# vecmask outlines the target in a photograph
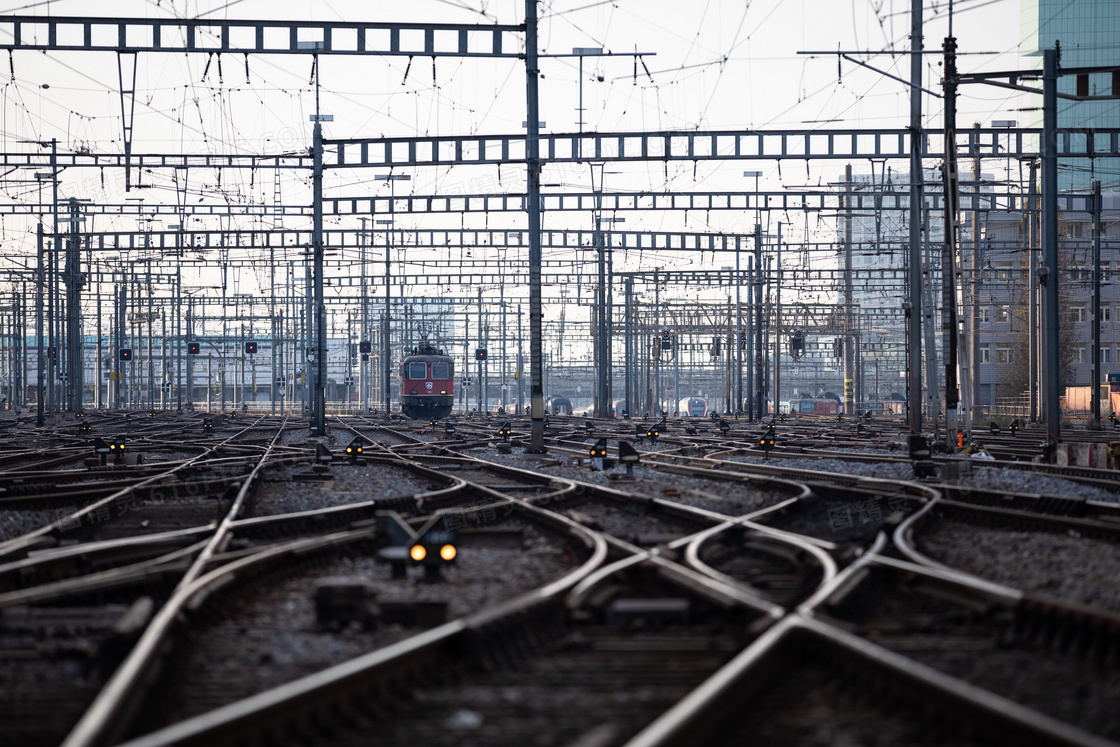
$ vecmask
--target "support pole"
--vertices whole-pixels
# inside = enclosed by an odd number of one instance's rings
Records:
[[[486,399],[484,395],[484,385],[483,381],[484,375],[483,364],[483,360],[476,355],[477,371],[477,393],[478,409],[480,413],[486,411]],[[482,302],[482,289],[479,287],[477,296],[478,298],[477,310],[478,316],[478,339],[477,348],[482,349],[486,344],[484,337],[483,327]]]
[[[1101,381],[1100,361],[1101,357],[1101,332],[1100,327],[1101,313],[1100,274],[1101,252],[1101,224],[1102,214],[1101,181],[1095,180],[1092,184],[1092,208],[1093,214],[1092,255],[1090,267],[1092,281],[1091,296],[1091,330],[1090,397],[1091,419],[1094,424],[1099,424],[1101,416],[1100,389]]]
[[[57,161],[57,139],[52,137],[51,144],[52,206],[53,230],[53,249],[47,257],[47,328],[48,344],[50,349],[48,379],[49,393],[48,410],[53,416],[58,402],[58,389],[57,385],[59,358],[61,354],[59,350],[59,331],[57,323],[58,302],[57,285],[57,264],[61,248],[61,238],[59,230],[59,173]]]
[[[971,443],[972,425],[978,409],[980,397],[979,308],[979,302],[983,263],[981,243],[980,197],[981,159],[978,152],[973,162],[972,230],[972,251],[969,266],[970,273],[967,302],[968,330],[968,363],[970,372],[967,403],[965,413],[965,425],[966,435]],[[978,122],[974,124],[974,130],[979,130],[981,126]]]
[[[313,130],[313,240],[314,280],[313,317],[315,325],[311,349],[315,350],[315,361],[308,367],[316,369],[313,379],[313,403],[311,429],[317,435],[325,435],[325,406],[327,341],[326,336],[326,318],[324,298],[323,194],[323,154],[322,131],[318,103],[318,73],[316,79],[316,112]],[[316,70],[318,70],[316,54]]]
[[[186,370],[186,384],[188,405],[193,409],[194,365],[194,360],[195,356],[188,356]],[[188,302],[185,340],[190,341],[194,339],[193,328],[193,310],[194,298],[190,297]],[[207,382],[207,388],[209,388],[209,382]]]
[[[1056,444],[1060,441],[1061,413],[1059,403],[1059,323],[1058,212],[1057,105],[1057,49],[1043,50],[1043,134],[1041,146],[1042,164],[1042,242],[1044,269],[1042,280],[1043,303],[1042,308],[1045,333],[1045,359],[1044,372],[1047,432],[1049,441]]]
[[[362,230],[359,235],[360,257],[360,281],[361,295],[359,343],[370,340],[366,274],[366,259],[367,217],[361,217]],[[359,352],[359,388],[360,412],[364,415],[369,409],[370,380],[368,375],[369,369],[370,353]]]
[[[182,359],[184,344],[182,322],[182,294],[181,263],[177,257],[176,268],[174,321],[175,327],[175,367],[176,411],[180,416],[183,410],[182,393]]]
[[[959,398],[957,371],[958,336],[955,259],[958,223],[959,194],[956,152],[956,98],[957,94],[956,61],[956,39],[951,36],[944,39],[945,73],[944,81],[945,99],[945,125],[944,130],[945,150],[943,172],[945,219],[944,224],[944,239],[941,256],[942,286],[942,353],[945,373],[946,449],[953,453],[957,441],[957,413]]]
[[[278,353],[279,337],[277,333],[277,321],[275,305],[276,297],[276,269],[274,249],[270,247],[270,277],[269,315],[270,325],[270,355],[271,359],[270,366],[271,379],[270,388],[270,415],[276,415],[278,383],[281,375],[278,370]],[[363,279],[363,293],[364,291],[364,276]]]
[[[522,314],[521,305],[518,303],[517,311],[518,348],[517,359],[517,404],[518,410],[517,414],[520,416],[524,414],[524,397],[523,392],[524,370],[523,340],[522,329]]]
[[[119,287],[117,319],[118,329],[117,335],[118,339],[118,349],[112,353],[117,371],[117,406],[128,408],[130,403],[129,380],[127,380],[128,367],[120,358],[120,349],[128,346],[127,327],[128,286],[127,282],[122,282]]]
[[[921,155],[923,142],[922,123],[922,104],[923,0],[911,0],[910,67],[911,74],[910,103],[909,243],[908,260],[908,306],[907,315],[909,346],[908,379],[909,430],[912,435],[920,435],[922,428],[922,247],[921,243],[923,176]],[[930,382],[930,386],[936,386],[936,382]]]
[[[83,412],[84,375],[82,342],[80,297],[83,284],[80,263],[80,251],[81,243],[79,219],[80,206],[76,198],[70,198],[70,235],[67,250],[64,277],[67,293],[66,311],[67,315],[68,374],[67,381],[68,409],[75,414]]]
[[[1039,332],[1038,257],[1037,253],[1038,241],[1038,210],[1037,179],[1038,161],[1032,157],[1029,164],[1029,177],[1027,211],[1027,223],[1024,234],[1027,241],[1027,255],[1029,325],[1028,353],[1029,357],[1029,419],[1032,423],[1040,420],[1039,393]]]
[[[742,342],[744,333],[743,326],[741,295],[742,280],[741,271],[741,236],[736,236],[735,262],[735,323],[734,348],[728,351],[729,357],[734,355],[735,373],[735,401],[734,408],[727,408],[737,415],[743,412],[743,364],[744,346]]]
[[[632,332],[633,294],[633,277],[627,277],[625,281],[625,347],[626,351],[625,370],[625,414],[629,415],[633,412],[632,408],[634,377],[635,347]]]
[[[528,452],[541,454],[544,450],[544,427],[542,309],[541,269],[542,263],[541,239],[539,131],[537,26],[537,0],[525,0],[526,30],[525,62],[526,66],[527,134],[527,192],[530,292],[529,307],[530,325],[531,431]]]
[[[760,420],[764,419],[766,412],[766,377],[763,367],[765,354],[764,349],[762,287],[763,280],[762,265],[762,247],[761,224],[755,223],[755,281],[754,285],[755,351],[755,401],[756,417]]]
[[[844,230],[844,274],[843,287],[844,309],[844,330],[841,338],[843,343],[842,353],[844,386],[844,398],[843,411],[845,415],[852,416],[855,412],[854,395],[855,363],[855,323],[853,311],[854,298],[853,279],[853,244],[852,201],[853,181],[852,168],[849,163],[845,169]]]
[[[101,382],[103,378],[102,367],[102,311],[100,283],[98,282],[96,300],[96,320],[95,359],[94,358],[95,368],[94,372],[95,378],[94,395],[95,399],[94,404],[96,410],[102,409],[103,403],[101,392]]]
[[[592,164],[591,168],[592,178],[594,182],[596,168],[600,169],[598,189],[593,185],[595,196],[595,241],[598,254],[598,276],[596,316],[596,353],[597,375],[595,400],[596,406],[595,417],[606,417],[610,408],[608,383],[610,374],[608,327],[609,308],[607,302],[606,253],[601,225],[601,217],[603,178],[603,164]]]
[[[44,263],[44,234],[43,227],[40,222],[37,227],[36,316],[36,332],[37,362],[36,369],[37,403],[36,426],[41,428],[44,424],[44,390],[45,374],[44,339],[44,294],[45,290]]]
[[[774,391],[775,415],[780,415],[781,387],[781,371],[782,323],[781,318],[782,312],[781,295],[782,273],[781,261],[782,241],[782,222],[778,221],[777,227],[776,263],[775,270],[775,332],[774,355]]]

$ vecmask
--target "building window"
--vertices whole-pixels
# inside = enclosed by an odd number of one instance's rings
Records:
[[[1102,345],[1101,350],[1101,357],[1100,364],[1111,364],[1111,347]]]
[[[1080,364],[1085,362],[1086,353],[1085,346],[1078,346],[1074,349],[1075,357],[1075,362]]]
[[[979,364],[990,364],[990,345],[980,345],[979,348]]]
[[[1111,307],[1107,305],[1102,305],[1100,309],[1100,321],[1105,322],[1111,321]]]
[[[1012,348],[1008,345],[1001,345],[996,347],[996,357],[997,363],[1004,364],[1008,364],[1012,362]]]
[[[979,321],[982,324],[987,324],[991,323],[991,307],[984,305],[980,306]]]
[[[1075,323],[1081,323],[1085,322],[1087,318],[1086,307],[1084,306],[1071,306],[1071,313],[1073,314]]]
[[[1007,281],[1011,280],[1014,263],[1010,261],[998,261],[993,263],[993,266],[995,270],[995,280]]]
[[[1009,315],[1008,311],[1005,307],[999,306],[995,306],[995,321],[998,323],[1004,323],[1009,321]]]

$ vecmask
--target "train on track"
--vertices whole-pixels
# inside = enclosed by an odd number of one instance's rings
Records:
[[[569,398],[558,396],[553,396],[547,401],[546,410],[549,415],[558,416],[571,416],[574,412],[573,404]]]
[[[788,414],[793,415],[835,415],[839,413],[839,404],[836,400],[829,398],[799,398],[789,400],[785,409]]]
[[[418,420],[438,420],[451,414],[454,406],[454,359],[425,340],[403,360],[400,366],[399,386],[401,411],[407,417]]]
[[[708,404],[703,397],[696,396],[692,396],[681,399],[678,404],[678,414],[682,417],[703,417],[707,416],[709,411]]]

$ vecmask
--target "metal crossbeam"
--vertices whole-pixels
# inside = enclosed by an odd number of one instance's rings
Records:
[[[82,17],[0,16],[0,50],[153,52],[170,53],[294,54],[520,58],[524,26],[512,25],[445,24],[259,20]]]
[[[471,287],[505,284],[507,293],[516,293],[518,286],[527,282],[528,264],[524,261],[511,261],[502,263],[502,268],[489,271],[482,269],[474,271],[461,269],[457,261],[453,266],[406,262],[406,268],[414,268],[418,265],[431,267],[431,271],[396,273],[394,280],[407,286],[460,287],[465,290]],[[736,273],[732,271],[690,271],[666,270],[658,273],[658,282],[695,288],[706,287],[735,288]],[[783,269],[783,287],[788,291],[801,287],[834,293],[846,275],[842,269],[822,270],[793,270]],[[570,287],[580,285],[590,289],[594,284],[592,276],[586,269],[585,263],[576,261],[548,261],[541,272],[545,284]],[[905,273],[902,269],[857,269],[852,272],[854,280],[877,292],[883,289],[899,290]],[[327,277],[326,283],[333,287],[361,287],[361,277]],[[616,283],[631,275],[653,284],[653,276],[651,272],[635,275],[628,273],[615,273]],[[748,273],[742,270],[739,274],[743,284],[748,283]]]
[[[836,211],[847,194],[824,190],[805,191],[725,192],[681,192],[677,193],[619,192],[599,194],[588,192],[542,194],[542,212],[590,212],[597,209],[607,212],[630,211],[738,211],[769,210]],[[521,212],[525,211],[525,196],[521,194],[442,194],[436,195],[379,196],[342,196],[325,198],[325,212],[332,215],[352,215],[428,213],[476,213]],[[852,192],[851,210],[905,210],[910,194],[905,191],[876,191],[869,187],[865,192]],[[978,197],[983,204],[990,207],[997,199],[1008,205],[1011,199],[1025,199],[1019,192],[981,192]],[[1067,210],[1085,208],[1086,196],[1063,196]],[[925,193],[932,208],[941,208],[941,193],[930,191]],[[595,204],[601,199],[601,209]]]
[[[863,192],[839,193],[834,191],[700,192],[664,193],[638,192],[601,194],[603,212],[647,211],[815,211],[838,210],[841,198],[850,203],[852,212],[907,210],[909,193],[905,191],[869,191]],[[479,194],[466,195],[351,196],[324,198],[324,214],[339,216],[387,214],[474,213],[525,212],[525,196],[521,194]],[[313,211],[309,205],[189,204],[182,206],[131,202],[127,203],[91,203],[82,206],[86,215],[143,216],[235,216],[252,219],[308,216]],[[543,212],[589,212],[597,196],[590,192],[542,194]],[[1022,210],[1020,203],[1027,199],[1021,192],[996,192],[964,193],[961,198],[979,201],[979,211]],[[0,203],[0,215],[46,215],[54,208],[50,203]],[[1060,211],[1088,211],[1090,195],[1059,195]],[[941,210],[941,192],[926,191],[925,197],[932,211]]]
[[[57,156],[57,168],[123,168],[127,161],[130,166],[144,170],[166,168],[279,169],[311,168],[311,156],[293,154],[271,155],[236,155],[132,154],[126,158],[125,154],[117,154],[82,152],[59,152]],[[50,153],[6,152],[0,154],[0,165],[12,168],[50,168],[52,162]]]
[[[85,234],[93,250],[155,250],[169,252],[224,248],[229,249],[276,248],[301,249],[311,242],[311,231],[265,229],[230,231],[114,231]],[[390,233],[390,244],[394,249],[483,248],[522,248],[528,246],[528,233],[520,230],[486,230],[456,229],[422,230],[393,229]],[[746,249],[747,236],[731,234],[675,232],[603,231],[607,247],[625,250],[735,251],[737,244]],[[546,231],[541,232],[542,245],[556,249],[563,248],[592,250],[596,232],[592,230]],[[370,232],[357,229],[324,230],[324,242],[328,250],[354,248],[367,244]]]
[[[580,162],[742,160],[850,160],[855,158],[896,159],[909,158],[910,132],[905,129],[877,130],[845,129],[802,131],[793,130],[590,133],[540,134],[539,141],[543,160],[550,163]],[[525,134],[507,135],[437,136],[364,139],[330,139],[323,141],[334,153],[327,167],[384,167],[523,163],[527,146]],[[959,133],[956,139],[959,156],[1015,158],[1037,156],[1040,152],[1041,129],[976,128]],[[1060,157],[1120,157],[1120,128],[1059,130],[1056,144]],[[937,133],[923,131],[920,151],[923,158],[943,158],[945,140]]]
[[[234,216],[253,219],[310,215],[312,210],[310,205],[284,205],[280,206],[224,203],[216,204],[188,204],[180,206],[163,204],[145,204],[137,202],[121,203],[91,203],[83,203],[82,209],[83,215],[141,216],[146,218],[150,216],[169,216],[177,218],[181,213],[191,217],[204,216]],[[0,203],[0,215],[46,215],[51,213],[53,205],[49,203]]]
[[[908,157],[909,131],[900,129],[886,130],[855,129],[802,131],[717,131],[541,134],[539,139],[544,163],[650,161],[808,160],[899,159]],[[402,138],[327,140],[326,168],[407,167],[438,165],[491,165],[525,163],[525,134],[509,135],[433,136]],[[139,168],[311,168],[311,156],[294,153],[278,155],[231,155],[131,154],[130,164]],[[1041,129],[976,129],[957,133],[958,156],[1009,159],[1038,157]],[[1092,129],[1058,129],[1057,153],[1060,158],[1120,158],[1120,128]],[[124,167],[124,154],[84,153],[58,153],[58,167]],[[46,168],[51,165],[48,153],[0,153],[0,167]],[[921,158],[936,159],[943,158],[943,141],[937,133],[923,132]]]

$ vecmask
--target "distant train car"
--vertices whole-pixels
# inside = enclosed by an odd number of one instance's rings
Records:
[[[452,358],[425,341],[401,362],[399,386],[401,410],[407,417],[417,420],[438,420],[452,413],[454,402],[454,362]]]
[[[619,418],[623,418],[628,415],[626,405],[626,400],[621,399],[614,402],[614,417]]]
[[[697,417],[704,417],[708,415],[708,404],[704,398],[697,396],[681,398],[678,404],[678,411],[680,416]]]
[[[547,408],[548,414],[555,416],[571,416],[573,413],[573,406],[571,400],[565,397],[554,396],[549,400]]]
[[[788,411],[790,415],[835,415],[839,413],[839,405],[835,400],[826,398],[803,398],[789,400]]]

